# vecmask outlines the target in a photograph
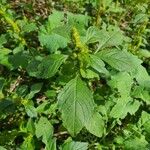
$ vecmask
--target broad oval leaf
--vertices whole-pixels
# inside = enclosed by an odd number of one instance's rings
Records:
[[[120,118],[122,119],[126,117],[129,112],[131,115],[135,114],[135,112],[139,109],[140,105],[140,102],[132,100],[132,99],[131,97],[127,97],[125,98],[118,98],[116,105],[115,104],[110,113],[110,117],[115,118]]]
[[[135,56],[125,51],[116,49],[106,49],[108,50],[104,50],[98,53],[97,52],[97,56],[101,58],[101,59],[107,63],[112,67],[119,71],[125,71],[130,72],[138,68],[136,67],[138,66],[143,62],[140,60]]]
[[[60,66],[64,61],[66,58],[64,55],[56,54],[55,54],[48,56],[48,57],[42,60],[42,62],[38,67],[39,71],[38,74],[39,72],[39,77],[44,78],[49,78],[55,75],[58,70]]]
[[[58,98],[58,102],[59,110],[60,110],[62,114],[62,118],[64,126],[65,127],[66,127],[70,134],[73,136],[80,132],[80,130],[84,127],[86,122],[92,117],[94,109],[94,102],[93,97],[91,92],[86,85],[80,78],[81,77],[77,77],[68,82],[61,92],[59,93]]]
[[[137,68],[136,72],[133,72],[132,74],[136,79],[140,86],[145,87],[149,89],[150,89],[150,76],[147,71],[146,68],[145,68],[141,65],[140,64]]]
[[[109,73],[107,69],[105,68],[105,64],[104,63],[100,58],[95,55],[90,55],[90,64],[92,68],[93,68],[100,73],[102,73],[106,75],[109,75]]]
[[[51,55],[50,55],[45,58],[41,61],[41,63],[38,61],[32,61],[34,62],[30,61],[32,62],[28,65],[27,70],[30,76],[36,77],[38,78],[42,78],[46,79],[51,77],[55,75],[59,68],[66,58],[66,56],[59,54],[53,54]]]
[[[131,90],[133,82],[133,80],[132,76],[131,76],[126,72],[121,72],[111,77],[111,79],[108,83],[109,86],[113,89],[117,89],[121,97],[126,97],[130,95]]]
[[[38,122],[35,127],[36,129],[35,133],[37,137],[38,138],[42,137],[42,141],[46,144],[48,140],[50,140],[52,138],[53,132],[53,127],[47,118],[43,117],[42,116]]]
[[[91,119],[87,122],[86,127],[88,131],[98,137],[102,137],[102,136],[104,132],[104,121],[102,117],[99,113],[95,112],[97,113],[94,113]]]
[[[100,31],[97,27],[93,26],[92,26],[90,27],[89,27],[86,33],[86,36],[84,38],[84,42],[87,44],[98,42],[99,42],[99,38],[100,34],[99,35]]]
[[[61,48],[65,48],[66,47],[69,40],[66,38],[60,35],[53,33],[54,34],[47,35],[41,34],[43,35],[39,35],[39,40],[42,46],[45,46],[50,52],[54,52],[58,50],[57,49]]]

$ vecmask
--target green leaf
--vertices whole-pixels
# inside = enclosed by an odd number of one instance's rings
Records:
[[[1,146],[0,145],[0,150],[7,150],[7,149]]]
[[[114,118],[123,118],[128,114],[126,113],[130,113],[132,115],[137,111],[140,105],[141,104],[137,101],[133,101],[131,97],[130,96],[131,88],[133,83],[133,79],[132,78],[129,74],[125,72],[122,72],[118,74],[114,76],[113,75],[111,81],[109,81],[109,85],[115,90],[116,89],[118,90],[119,94],[118,98],[116,98],[112,99],[117,101],[115,101],[116,103],[112,109],[110,113],[110,116]]]
[[[30,76],[34,77],[38,77],[38,67],[41,62],[41,61],[36,59],[32,59],[30,63],[28,65],[26,69],[29,75]]]
[[[120,73],[119,73],[111,77],[111,79],[108,83],[113,89],[117,89],[121,97],[123,97],[130,96],[131,86],[132,88],[133,81],[132,77],[126,72],[122,72]]]
[[[87,122],[86,127],[88,131],[98,137],[102,137],[102,136],[104,132],[104,127],[105,129],[104,125],[104,121],[102,117],[99,113],[94,113],[91,119]]]
[[[150,136],[150,114],[144,111],[143,110],[141,117],[138,122],[138,126],[140,127],[144,127],[144,129]]]
[[[7,41],[6,36],[7,35],[3,34],[1,35],[0,36],[0,48],[3,47],[3,43],[4,45]]]
[[[35,126],[36,131],[35,132],[35,133],[37,137],[38,138],[42,137],[42,140],[46,145],[47,141],[51,140],[51,139],[53,135],[53,127],[48,119],[44,117],[41,117],[38,122]]]
[[[64,48],[68,45],[66,44],[70,41],[68,39],[60,35],[53,33],[49,35],[43,35],[45,34],[39,35],[39,40],[42,46],[45,46],[51,53],[55,52],[60,48]]]
[[[37,113],[48,114],[55,114],[55,112],[57,109],[57,104],[56,103],[52,104],[50,104],[50,103],[46,101],[44,102],[37,107],[36,110]]]
[[[129,97],[124,98],[126,99],[122,98],[118,98],[116,102],[116,103],[112,109],[110,113],[110,117],[115,118],[124,118],[127,114],[126,109],[125,111],[127,103],[131,100],[133,100]]]
[[[25,97],[28,92],[28,86],[24,84],[22,85],[20,85],[16,90],[16,94],[20,97]]]
[[[9,61],[12,65],[14,68],[15,69],[19,67],[20,65],[22,68],[26,68],[27,67],[29,58],[27,54],[20,52],[13,55],[10,55],[9,57]]]
[[[125,51],[120,50],[116,49],[107,49],[105,50],[104,50],[98,53],[97,56],[107,63],[112,67],[119,71],[125,71],[130,72],[137,69],[137,67],[143,62],[140,60],[135,56]]]
[[[103,48],[109,47],[122,45],[123,41],[124,41],[124,37],[122,32],[118,27],[114,27],[110,26],[108,29],[108,31],[104,30],[105,29],[101,30],[100,29],[99,36],[99,43],[98,47],[96,51],[98,51]]]
[[[100,30],[96,27],[94,26],[92,26],[88,28],[86,34],[86,36],[84,38],[84,42],[87,44],[98,42],[99,42],[99,38],[100,34],[99,35]]]
[[[32,85],[31,88],[30,92],[26,97],[26,99],[32,99],[36,93],[38,93],[41,89],[43,85],[43,83],[36,83]]]
[[[99,75],[97,73],[90,69],[80,69],[80,72],[83,78],[91,79],[94,78],[99,78]]]
[[[143,87],[150,89],[150,76],[147,71],[146,68],[142,67],[144,66],[138,65],[140,66],[137,66],[136,72],[135,72],[131,75],[134,76],[139,84],[140,85]]]
[[[22,31],[25,33],[27,33],[37,30],[37,27],[35,23],[27,23],[22,27]]]
[[[106,75],[109,75],[109,73],[105,67],[105,64],[104,63],[98,56],[94,55],[91,54],[90,57],[90,64],[92,68],[93,68],[100,73],[102,73]]]
[[[35,109],[33,102],[30,100],[25,100],[28,102],[24,104],[25,109],[28,116],[32,118],[35,117],[37,117],[36,107]]]
[[[127,150],[147,150],[147,148],[146,148],[148,144],[148,143],[145,138],[146,137],[143,136],[139,137],[132,137],[124,141],[124,149]]]
[[[67,39],[69,43],[71,39],[71,33],[72,29],[71,25],[68,25],[66,24],[62,26],[59,26],[53,29],[52,32],[53,33],[63,37],[63,39],[64,37],[66,41]],[[66,31],[67,31],[67,32],[66,33]]]
[[[0,116],[3,114],[8,114],[6,113],[10,114],[8,113],[14,113],[16,109],[16,105],[15,104],[12,100],[8,99],[4,99],[0,101]]]
[[[28,120],[26,128],[28,132],[29,130],[30,134],[31,132],[33,136],[35,133],[35,127],[34,122],[32,118],[28,118],[30,119]]]
[[[66,58],[64,55],[58,54],[55,54],[51,55],[42,60],[41,64],[39,64],[38,68],[39,72],[38,70],[38,76],[41,78],[49,78],[55,75],[59,68]]]
[[[55,97],[57,93],[56,92],[55,90],[48,90],[45,92],[45,96],[49,98],[51,98]]]
[[[112,2],[108,7],[110,8],[106,10],[108,11],[107,12],[114,13],[118,14],[116,13],[123,13],[124,10],[125,12],[125,10],[122,6],[121,8],[119,3],[117,4],[114,2]],[[109,0],[107,0],[107,1],[108,1]]]
[[[145,58],[149,59],[150,57],[150,51],[149,51],[145,49],[141,49],[137,52],[139,52],[139,55],[144,57]]]
[[[5,56],[6,56],[10,53],[13,52],[9,49],[5,48],[1,48],[0,51],[0,57]]]
[[[117,118],[121,118],[121,119],[125,118],[128,113],[131,113],[129,114],[134,115],[137,110],[138,110],[140,106],[140,102],[136,101],[133,101],[131,97],[125,97],[127,98],[123,97],[125,98],[118,98],[116,103],[112,109],[110,113],[110,117]]]
[[[84,15],[82,14],[74,14],[69,12],[67,13],[67,17],[68,19],[67,24],[73,27],[75,26],[77,28],[81,35],[82,35],[82,32],[84,35],[85,31],[85,28],[88,24],[89,15],[88,17],[85,13]]]
[[[11,68],[12,66],[8,59],[9,59],[9,55],[8,54],[12,52],[12,51],[6,48],[1,48],[0,51],[0,64],[6,66],[6,67]]]
[[[46,144],[45,150],[57,150],[56,147],[56,138],[54,138],[49,140],[48,140]]]
[[[149,91],[145,89],[145,88],[141,86],[136,86],[138,87],[135,87],[132,93],[132,96],[135,98],[139,98],[143,100],[143,101],[147,103],[147,105],[150,105],[150,95]]]
[[[108,31],[104,30],[105,29],[100,30],[96,27],[92,26],[93,27],[89,27],[86,33],[86,36],[84,38],[84,42],[88,44],[97,42],[99,43],[98,47],[96,51],[97,53],[101,48],[105,48],[108,47],[121,45],[123,42],[124,37],[121,30],[119,28],[115,27],[109,26]]]
[[[64,24],[63,21],[64,17],[64,13],[60,11],[54,10],[53,10],[52,14],[48,17],[48,21],[47,26],[49,31],[55,28],[56,27]]]
[[[73,142],[68,142],[64,144],[63,143],[62,150],[87,150],[88,148],[88,143],[84,142],[77,142],[71,141]]]
[[[36,77],[38,78],[42,78],[46,79],[51,77],[55,75],[59,68],[66,58],[64,55],[58,54],[53,54],[51,55],[50,55],[45,58],[41,61],[41,63],[38,61],[30,61],[32,62],[28,65],[27,70],[30,76]]]
[[[94,106],[94,104],[93,97],[91,92],[83,81],[78,77],[75,78],[68,82],[61,92],[59,93],[58,98],[58,102],[59,110],[60,110],[62,114],[62,118],[63,122],[64,125],[72,136],[73,136],[80,132],[81,129],[85,126],[86,122],[90,119],[93,114],[95,104]]]
[[[126,108],[125,107],[126,114],[129,113],[132,115],[136,114],[135,113],[139,108],[141,104],[139,101],[131,101],[127,103]]]

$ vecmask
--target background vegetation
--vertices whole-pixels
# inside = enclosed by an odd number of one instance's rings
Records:
[[[150,65],[150,5],[149,0],[0,0],[0,150],[71,150],[150,150]]]

